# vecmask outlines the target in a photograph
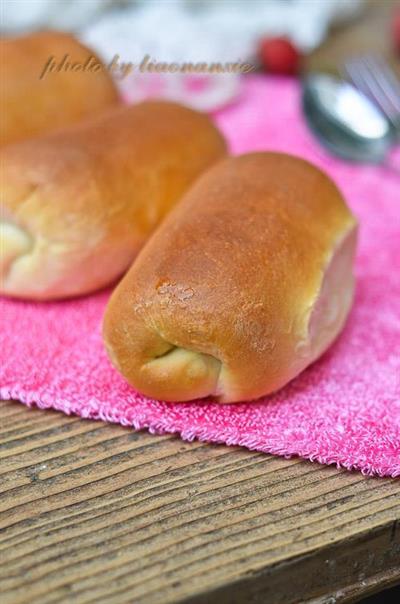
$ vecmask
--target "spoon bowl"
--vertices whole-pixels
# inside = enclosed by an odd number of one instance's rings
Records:
[[[371,163],[382,163],[396,138],[394,130],[386,117],[376,105],[366,96],[349,83],[326,74],[314,74],[307,77],[303,83],[302,105],[306,119],[311,129],[323,145],[334,154],[351,161]]]

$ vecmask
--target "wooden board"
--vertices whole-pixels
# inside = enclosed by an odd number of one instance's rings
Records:
[[[172,436],[154,436],[125,428],[25,407],[16,403],[0,403],[0,576],[2,604],[122,603],[248,603],[289,604],[300,601],[344,602],[400,581],[400,480],[370,478],[297,459],[286,460],[234,447],[184,442]]]

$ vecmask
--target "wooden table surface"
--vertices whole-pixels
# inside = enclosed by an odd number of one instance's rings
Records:
[[[359,474],[294,459],[287,460],[234,447],[184,442],[173,436],[154,436],[126,428],[28,408],[16,403],[0,403],[0,484],[0,577],[2,604],[123,603],[163,604],[181,602],[212,604],[323,602],[345,602],[400,581],[400,480],[368,478]]]
[[[67,604],[108,603],[163,604],[183,602],[193,604],[290,604],[300,602],[327,604],[354,601],[369,593],[400,583],[400,481],[368,477],[295,459],[287,460],[238,448],[185,442],[171,436],[154,436],[120,427],[25,407],[16,403],[0,403],[0,604]],[[350,51],[384,47],[389,17],[395,3],[390,0],[372,0],[368,12],[349,29],[338,31],[310,58],[309,69],[333,69]]]

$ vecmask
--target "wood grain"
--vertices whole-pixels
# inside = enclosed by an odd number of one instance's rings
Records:
[[[400,581],[400,480],[366,478],[361,475],[294,459],[286,460],[238,448],[184,442],[172,436],[154,436],[124,428],[28,408],[16,403],[0,403],[0,573],[2,604],[109,603],[253,603],[262,602],[287,604],[334,596],[337,602],[351,600],[360,595]]]

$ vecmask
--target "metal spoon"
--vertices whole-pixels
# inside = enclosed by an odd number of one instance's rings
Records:
[[[303,83],[303,89],[302,102],[305,116],[310,127],[322,144],[333,153],[345,159],[358,162],[377,163],[384,163],[389,149],[396,141],[396,133],[390,122],[382,111],[365,95],[347,82],[326,74],[314,74],[307,77]]]

